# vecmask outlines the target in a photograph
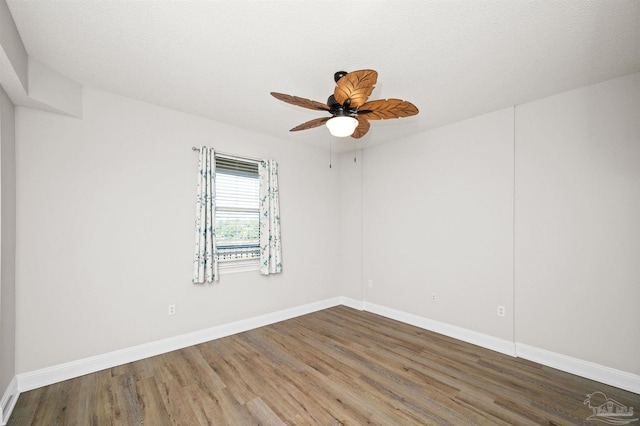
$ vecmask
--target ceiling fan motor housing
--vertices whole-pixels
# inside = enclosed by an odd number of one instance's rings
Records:
[[[357,109],[353,108],[349,108],[348,105],[343,105],[337,102],[333,94],[327,99],[327,104],[330,109],[330,113],[334,116],[351,116],[357,114]]]

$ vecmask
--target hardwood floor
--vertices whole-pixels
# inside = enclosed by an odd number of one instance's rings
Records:
[[[465,425],[557,425],[584,424],[591,411],[583,402],[589,392],[599,391],[627,406],[640,407],[639,395],[516,358],[504,355],[369,313],[340,306],[206,343],[91,374],[21,394],[7,425],[361,425],[365,424],[398,425],[446,424]]]

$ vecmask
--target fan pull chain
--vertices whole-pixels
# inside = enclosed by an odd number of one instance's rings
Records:
[[[332,138],[330,134],[329,136],[329,167],[331,170],[332,166]]]
[[[353,143],[353,147],[354,159],[354,164],[356,161],[356,142],[354,139]]]

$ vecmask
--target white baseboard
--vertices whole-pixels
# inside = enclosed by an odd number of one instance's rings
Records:
[[[548,366],[637,393],[640,393],[640,376],[510,341],[379,305],[346,297],[336,297],[321,301],[303,305],[194,332],[66,363],[30,372],[18,374],[11,383],[2,400],[0,418],[6,422],[19,393],[138,360],[246,331],[339,305],[343,305],[356,309],[370,312],[492,350],[512,356],[518,356]]]
[[[364,310],[370,312],[392,319],[428,330],[495,351],[512,356],[516,356],[515,346],[512,341],[499,338],[445,323],[401,311],[368,302],[364,302]]]
[[[341,304],[341,298],[337,297],[329,299],[254,317],[214,327],[136,346],[70,362],[17,375],[18,391],[23,392],[120,365],[209,341],[235,334],[328,308]]]
[[[17,400],[19,395],[17,380],[15,376],[8,386],[0,400],[0,425],[6,425]]]
[[[601,365],[579,359],[556,353],[520,343],[516,343],[516,352],[517,356],[546,366],[613,386],[635,393],[640,394],[640,375],[633,374]]]
[[[342,297],[339,298],[340,302],[340,304],[354,309],[362,311],[364,310],[365,302],[361,300],[358,300],[342,296]]]

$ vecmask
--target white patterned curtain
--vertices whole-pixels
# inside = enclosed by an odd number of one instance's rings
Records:
[[[193,283],[213,282],[219,279],[215,237],[215,160],[214,149],[201,146],[199,156],[198,177],[196,201],[195,240],[195,256],[193,264]]]
[[[260,273],[264,275],[282,273],[280,226],[279,196],[278,187],[278,180],[277,163],[273,160],[265,160],[261,162],[259,169],[260,193],[260,263]]]

